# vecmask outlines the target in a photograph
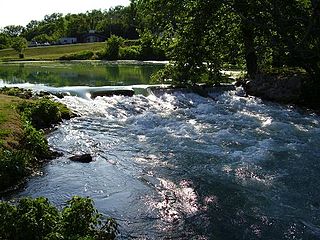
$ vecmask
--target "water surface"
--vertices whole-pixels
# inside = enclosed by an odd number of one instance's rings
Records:
[[[55,204],[60,206],[73,195],[88,196],[93,198],[97,207],[103,214],[113,216],[120,223],[121,239],[320,239],[320,117],[313,114],[309,114],[292,107],[264,102],[257,98],[244,97],[242,88],[229,91],[212,93],[212,99],[203,98],[195,94],[178,91],[172,93],[156,92],[147,96],[137,94],[132,97],[117,96],[111,97],[98,97],[93,100],[70,95],[59,100],[76,112],[79,116],[58,126],[48,137],[50,147],[65,154],[46,165],[38,176],[33,177],[20,192],[13,194],[11,198],[26,196],[46,196]],[[94,158],[94,162],[86,164],[71,162],[67,157],[81,153],[91,153]]]
[[[2,63],[0,65],[0,80],[2,80],[2,84],[20,84],[24,83],[37,84],[41,84],[53,87],[76,86],[89,86],[93,87],[106,86],[123,86],[141,84],[149,84],[151,74],[164,67],[162,63],[152,63],[132,61],[120,61],[114,62],[92,61],[66,62],[58,61],[56,62],[24,62]]]

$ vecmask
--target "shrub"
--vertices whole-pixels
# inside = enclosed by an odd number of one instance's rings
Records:
[[[95,229],[95,227],[98,223],[98,219],[100,216],[97,211],[92,204],[92,200],[88,198],[73,197],[69,202],[68,200],[68,205],[63,209],[62,214],[63,221],[62,222],[62,226],[63,232],[65,236],[73,236],[71,235],[80,236],[86,236],[91,234]]]
[[[87,51],[82,51],[77,53],[65,55],[61,57],[60,56],[60,60],[89,60],[93,58],[95,54],[94,53],[94,52],[86,50]]]
[[[27,168],[26,167],[28,163],[32,158],[29,152],[24,150],[20,150],[12,151],[8,150],[0,149],[0,190],[3,190],[13,185],[18,183],[19,180],[26,176],[27,172]]]
[[[0,238],[3,239],[29,240],[34,239],[45,239],[49,240],[58,239],[84,239],[88,240],[95,239],[114,239],[118,231],[117,228],[117,224],[114,220],[109,219],[102,225],[102,217],[94,207],[92,199],[78,197],[74,197],[70,200],[65,208],[60,212],[53,206],[49,203],[48,199],[42,197],[37,199],[25,198],[20,200],[17,205],[12,205],[6,202],[0,202]]]
[[[38,130],[33,127],[29,121],[25,121],[23,125],[24,129],[24,136],[22,140],[21,141],[21,145],[24,149],[29,151],[36,159],[42,159],[49,158],[51,153],[48,146],[48,143],[42,130]],[[30,163],[32,163],[31,160]]]
[[[123,38],[112,35],[107,41],[106,49],[105,54],[105,58],[108,60],[115,60],[119,59],[119,53],[120,47],[123,42]]]
[[[53,206],[49,202],[46,198],[41,197],[36,199],[26,198],[21,199],[18,204],[16,208],[16,218],[14,224],[15,227],[13,239],[23,239],[27,240],[40,239],[45,236],[52,232],[56,229],[56,225],[60,218],[58,210]]]
[[[120,48],[120,59],[127,60],[140,60],[141,58],[141,47],[139,46],[132,46],[130,47]]]
[[[0,89],[0,93],[5,94],[10,96],[14,96],[19,97],[25,99],[30,99],[33,95],[32,90],[28,89],[26,89],[15,87],[4,87]]]
[[[46,98],[42,98],[35,101],[31,102],[26,101],[18,105],[18,109],[22,115],[26,120],[31,122],[32,125],[37,129],[47,128],[54,124],[58,123],[64,119],[68,119],[71,117],[71,113],[65,105],[58,103]]]

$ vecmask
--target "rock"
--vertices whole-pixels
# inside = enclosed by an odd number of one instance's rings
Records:
[[[91,98],[93,98],[93,99],[99,96],[102,96],[111,97],[115,95],[118,96],[125,96],[132,97],[134,94],[134,90],[127,90],[123,89],[125,90],[114,90],[102,91],[92,92],[91,94]]]
[[[297,103],[301,99],[302,89],[304,78],[300,76],[294,75],[289,76],[273,75],[257,74],[255,79],[250,79],[242,84],[247,94],[250,95],[260,97],[263,99],[283,103]]]
[[[68,158],[72,161],[84,163],[89,163],[93,161],[92,156],[89,154],[84,154],[80,155],[76,155]]]

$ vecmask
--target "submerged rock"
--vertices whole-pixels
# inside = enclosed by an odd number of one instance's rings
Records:
[[[93,161],[92,156],[89,154],[84,154],[80,155],[76,155],[68,158],[72,161],[84,163],[89,163]]]

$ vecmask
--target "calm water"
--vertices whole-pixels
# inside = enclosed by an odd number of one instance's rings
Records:
[[[107,86],[122,86],[140,84],[149,84],[151,74],[160,69],[163,68],[163,64],[135,62],[126,62],[78,62],[74,63],[66,62],[37,62],[15,63],[0,64],[0,78],[3,84],[21,84],[25,83],[38,84],[42,84],[53,87],[76,86],[88,86],[92,87]]]
[[[131,97],[116,96],[112,97],[98,97],[93,100],[70,95],[60,100],[81,116],[61,124],[48,138],[51,147],[66,154],[44,167],[39,175],[32,178],[22,190],[9,197],[14,198],[25,196],[46,196],[59,207],[73,195],[89,196],[93,198],[98,209],[105,214],[113,216],[120,223],[121,233],[119,239],[320,239],[320,118],[315,115],[303,113],[297,109],[261,101],[256,98],[245,97],[241,88],[231,91],[211,93],[214,99],[206,99],[191,93],[180,92],[168,93],[152,93],[148,96],[138,95]],[[67,157],[79,153],[91,153],[95,161],[89,164],[70,162]]]

